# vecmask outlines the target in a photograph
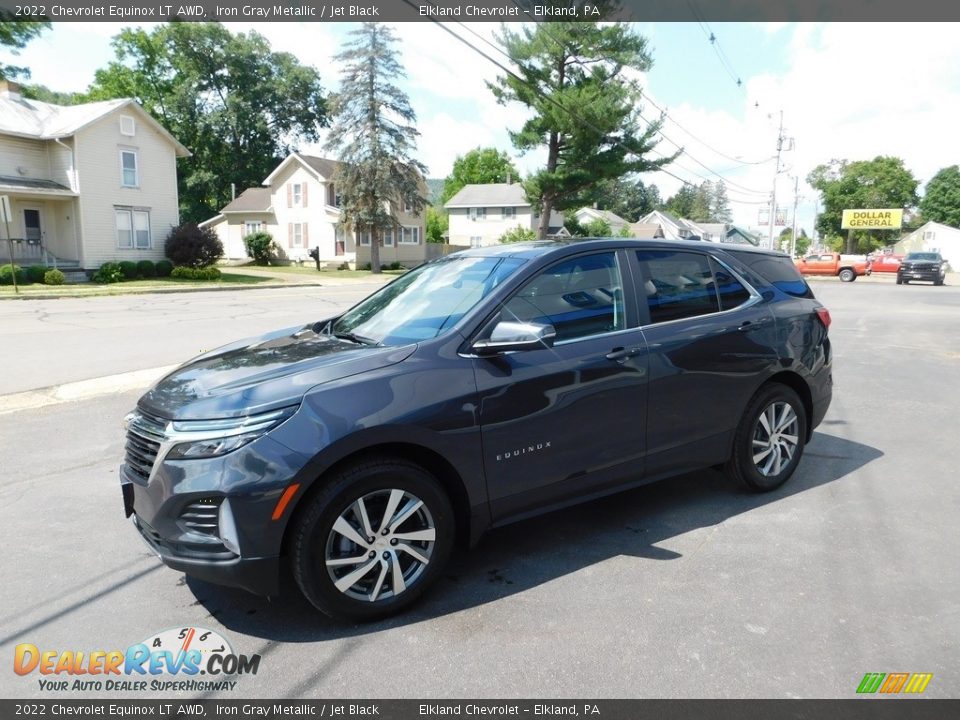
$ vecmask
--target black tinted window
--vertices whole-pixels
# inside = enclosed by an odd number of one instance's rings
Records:
[[[621,277],[615,253],[607,252],[572,258],[550,267],[529,282],[504,305],[501,315],[502,319],[549,324],[555,328],[557,341],[571,340],[626,328]]]
[[[726,249],[733,256],[767,281],[785,293],[797,297],[813,298],[813,294],[806,282],[793,263],[789,258],[753,252],[738,252],[734,250]],[[817,260],[817,255],[812,257]]]
[[[710,262],[716,287],[718,293],[721,310],[727,310],[735,308],[749,300],[751,296],[750,292],[729,270],[711,258]]]
[[[640,261],[643,285],[642,290],[646,293],[651,323],[664,322],[718,312],[720,308],[715,285],[707,256],[692,252],[668,251],[638,251],[637,256]]]

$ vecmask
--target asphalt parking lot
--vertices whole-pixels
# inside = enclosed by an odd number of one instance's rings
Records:
[[[560,698],[678,697],[851,698],[865,672],[933,672],[926,697],[959,696],[958,643],[960,639],[960,484],[957,479],[960,390],[960,284],[897,286],[885,279],[869,278],[849,284],[814,279],[814,290],[833,315],[835,401],[789,484],[766,496],[749,495],[714,470],[699,472],[497,530],[474,550],[456,557],[436,590],[412,612],[386,622],[356,627],[337,624],[313,612],[288,584],[283,597],[271,601],[191,580],[160,565],[123,518],[116,474],[124,443],[120,422],[140,393],[133,392],[0,415],[0,534],[4,551],[0,604],[0,697],[78,697],[40,690],[36,676],[17,677],[8,664],[18,642],[59,650],[120,650],[165,628],[197,626],[218,630],[242,653],[263,655],[259,671],[218,697],[339,697],[364,698],[525,697]],[[229,322],[231,332],[244,326],[244,312],[238,310]],[[189,300],[203,314],[214,312],[196,295]],[[116,697],[145,697],[152,693],[117,692]]]

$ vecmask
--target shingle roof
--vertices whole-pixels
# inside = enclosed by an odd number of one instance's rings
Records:
[[[175,145],[178,155],[185,156],[190,152],[184,147],[132,99],[118,99],[68,106],[60,106],[5,93],[0,95],[0,133],[40,139],[50,139],[66,137],[74,134],[91,123],[121,108],[128,106],[136,107],[158,129]]]
[[[444,207],[448,208],[471,207],[492,207],[529,206],[523,187],[518,184],[493,183],[489,184],[472,184],[464,186],[461,190],[448,200]]]
[[[0,187],[24,190],[35,190],[61,192],[75,194],[70,188],[56,182],[49,180],[7,176],[0,176]]]
[[[326,179],[331,179],[341,162],[334,160],[313,156],[305,155],[298,153],[297,154],[302,160]]]
[[[234,212],[268,212],[271,207],[271,197],[273,190],[268,187],[263,188],[259,187],[254,187],[245,190],[231,202],[221,210],[221,213]]]
[[[612,226],[620,226],[628,224],[628,221],[616,214],[608,210],[585,207],[576,212],[580,213],[584,212],[592,214],[604,220]]]

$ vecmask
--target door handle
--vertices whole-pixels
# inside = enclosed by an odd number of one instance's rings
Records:
[[[642,353],[642,348],[638,347],[627,348],[621,347],[617,347],[605,355],[606,359],[618,362],[622,362],[631,357],[633,357]]]
[[[740,325],[737,329],[740,331],[745,331],[758,328],[768,324],[769,321],[766,319],[761,319],[756,321],[746,320],[740,324]]]

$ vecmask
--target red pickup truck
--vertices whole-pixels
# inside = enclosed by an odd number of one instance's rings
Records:
[[[867,275],[873,272],[884,273],[897,273],[900,267],[904,255],[884,254],[878,254],[869,259]]]
[[[799,272],[803,275],[837,276],[843,282],[853,282],[857,277],[867,275],[867,260],[849,256],[843,256],[837,253],[812,254],[795,262]]]

